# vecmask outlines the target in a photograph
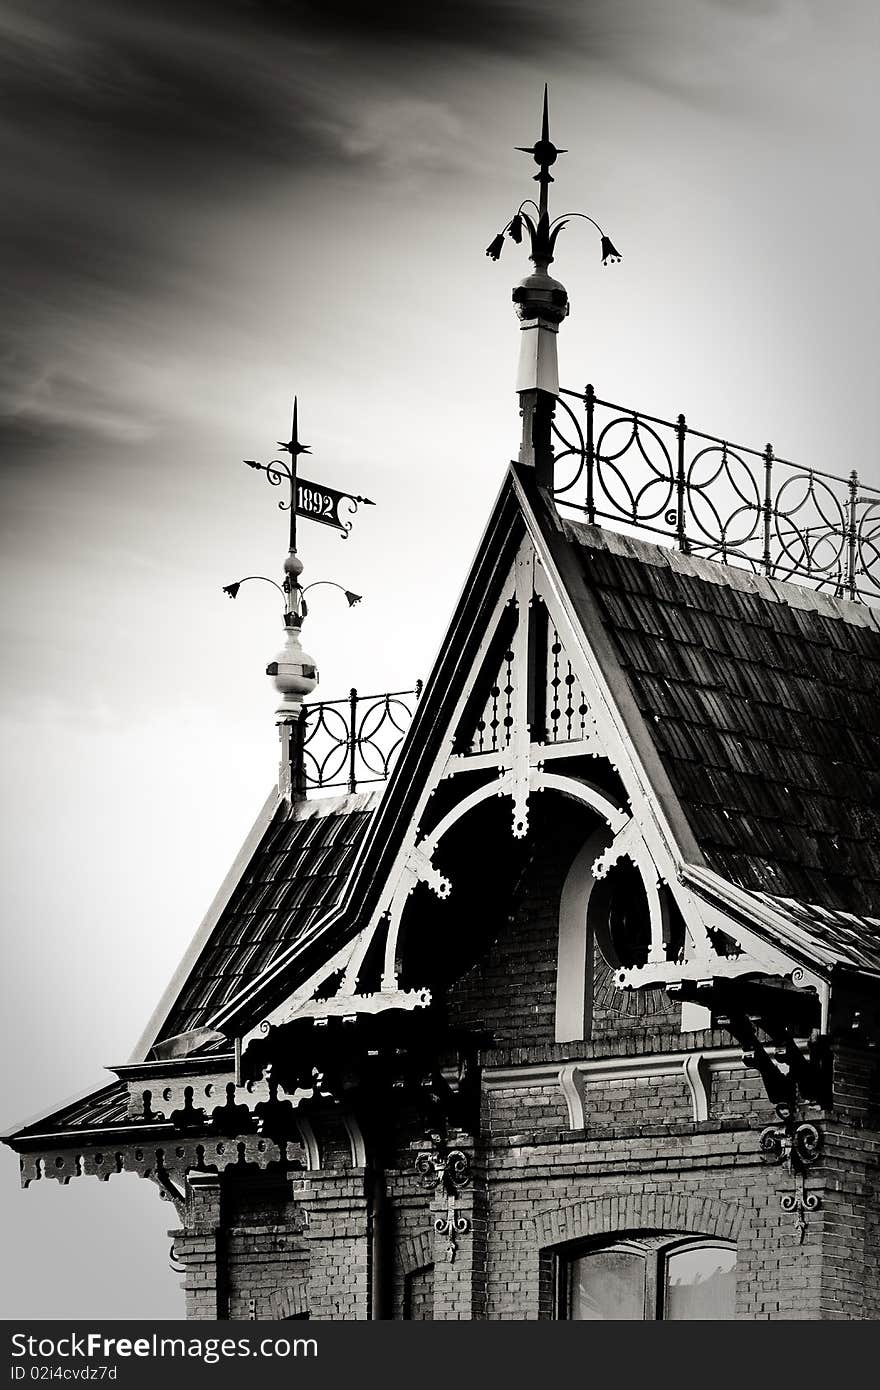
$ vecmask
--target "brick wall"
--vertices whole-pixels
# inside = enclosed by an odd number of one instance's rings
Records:
[[[471,1181],[455,1199],[422,1184],[413,1170],[415,1142],[425,1137],[414,1115],[402,1113],[385,1149],[390,1159],[386,1180],[391,1220],[390,1312],[393,1318],[530,1320],[554,1316],[555,1265],[580,1244],[651,1230],[707,1237],[736,1243],[738,1319],[880,1318],[878,1071],[871,1055],[856,1048],[836,1048],[833,1112],[817,1118],[824,1135],[824,1152],[805,1180],[820,1206],[807,1214],[803,1241],[781,1198],[796,1191],[787,1169],[762,1162],[757,1141],[762,1127],[777,1120],[757,1075],[729,1065],[712,1074],[708,1119],[697,1120],[684,1074],[586,1079],[583,1093],[586,1129],[572,1130],[558,1072],[563,1062],[732,1047],[728,1034],[680,1032],[678,1009],[658,990],[630,999],[609,992],[607,964],[594,952],[594,1009],[591,1036],[564,1044],[554,1042],[558,899],[567,869],[583,837],[546,816],[540,848],[527,863],[515,909],[501,914],[484,956],[449,991],[449,1022],[494,1033],[496,1045],[483,1053],[484,1067],[540,1071],[483,1089],[481,1135],[470,1145]],[[175,1252],[186,1266],[187,1308],[190,1317],[309,1316],[318,1319],[365,1319],[371,1314],[371,1194],[364,1170],[351,1167],[351,1147],[338,1111],[314,1122],[323,1168],[280,1180],[258,1173],[245,1188],[207,1179],[189,1193],[184,1234],[175,1237]],[[445,1225],[451,1213],[465,1222],[451,1254]]]

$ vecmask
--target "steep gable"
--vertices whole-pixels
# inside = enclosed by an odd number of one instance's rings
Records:
[[[686,958],[709,959],[711,933],[733,934],[742,964],[723,963],[723,971],[744,970],[757,950],[765,968],[784,968],[772,950],[790,950],[782,899],[856,912],[864,935],[878,886],[877,803],[880,739],[876,684],[880,667],[880,633],[860,609],[673,552],[561,519],[529,470],[513,466],[501,492],[391,780],[367,805],[332,811],[319,802],[280,807],[242,871],[209,937],[179,980],[175,1000],[153,1035],[158,1043],[200,1030],[245,1034],[264,1019],[361,1007],[369,978],[370,1007],[417,1007],[431,996],[416,980],[400,994],[399,954],[408,899],[420,882],[442,900],[451,889],[436,849],[460,813],[494,795],[511,804],[513,837],[528,835],[530,798],[545,789],[582,797],[610,830],[595,871],[611,879],[635,863],[646,886],[652,925],[650,958],[618,983],[648,983],[646,964],[659,984],[674,979],[669,912],[684,919]],[[764,897],[761,913],[696,884],[700,872]],[[863,743],[870,753],[866,777],[855,778],[853,761]]]
[[[622,647],[609,627],[613,599],[601,606],[585,562],[590,537],[563,524],[529,471],[513,466],[394,773],[383,795],[340,904],[212,1021],[213,1026],[245,1035],[298,1018],[427,1005],[431,988],[404,967],[402,943],[413,941],[413,917],[427,919],[425,890],[443,901],[455,887],[446,870],[442,843],[459,821],[493,798],[509,806],[509,831],[515,840],[529,835],[529,805],[534,796],[549,791],[584,806],[608,830],[595,859],[594,874],[625,892],[629,871],[635,871],[645,894],[646,944],[621,973],[618,985],[666,984],[683,975],[789,973],[793,967],[777,941],[692,892],[682,877],[683,867],[710,868],[625,670]],[[595,554],[603,552],[602,533],[593,527]],[[324,983],[334,973],[339,981],[335,994]],[[683,640],[668,628],[670,647]]]

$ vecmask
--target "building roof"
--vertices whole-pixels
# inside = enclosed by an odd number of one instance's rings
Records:
[[[215,1010],[274,963],[278,956],[297,939],[306,936],[322,914],[336,903],[351,868],[356,850],[361,843],[377,797],[372,793],[307,802],[281,803],[235,887],[230,898],[186,978],[157,1037],[158,1041],[206,1027]]]
[[[215,1024],[244,1026],[350,940],[369,912],[413,810],[425,768],[448,737],[448,722],[516,547],[529,530],[547,562],[555,565],[589,644],[602,627],[616,673],[635,706],[640,746],[652,746],[691,846],[696,873],[733,886],[749,923],[823,968],[880,972],[880,616],[865,607],[589,526],[561,520],[527,469],[512,467],[386,790],[305,803],[270,802],[159,1011],[151,1037],[155,1045],[185,1035],[197,1054],[229,1046]],[[122,1123],[125,1083],[116,1082],[20,1131],[20,1136]]]
[[[708,866],[742,888],[865,917],[880,915],[880,631],[861,604],[833,600],[795,585],[771,583],[734,568],[678,555],[671,566],[669,550],[621,538],[596,538],[596,528],[566,525],[587,585],[597,603],[618,660],[680,804]]]
[[[21,1141],[30,1138],[37,1140],[52,1134],[63,1134],[99,1129],[118,1124],[125,1120],[128,1106],[128,1088],[124,1081],[116,1080],[76,1098],[39,1117],[25,1122],[17,1127],[13,1135],[7,1135]]]
[[[838,963],[863,971],[880,971],[880,919],[825,909],[817,904],[760,894],[761,900],[783,917],[792,936],[799,934],[817,948],[832,953]]]
[[[478,637],[518,540],[529,531],[548,563],[555,565],[590,644],[599,622],[610,645],[613,665],[634,703],[640,745],[653,747],[683,833],[683,861],[701,863],[738,888],[770,900],[790,899],[809,916],[811,904],[827,913],[851,913],[850,928],[867,946],[861,957],[851,934],[847,952],[822,952],[821,964],[832,969],[840,962],[873,971],[880,898],[880,616],[863,606],[591,526],[561,520],[530,470],[513,464],[393,773],[358,850],[357,864],[337,904],[313,930],[301,931],[235,999],[219,1026],[248,1026],[248,1019],[275,1003],[362,926],[394,855],[431,758],[441,746]]]

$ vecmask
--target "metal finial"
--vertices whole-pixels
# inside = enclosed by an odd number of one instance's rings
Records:
[[[291,455],[294,460],[298,455],[311,452],[310,447],[300,442],[298,438],[298,409],[297,396],[294,397],[291,437],[288,442],[278,441],[278,447]]]
[[[269,583],[279,592],[283,603],[284,646],[266,669],[280,698],[275,715],[281,739],[280,791],[294,799],[305,795],[304,728],[303,700],[318,686],[318,671],[314,659],[303,650],[300,633],[308,611],[304,596],[306,589],[323,584],[341,590],[351,608],[361,601],[361,596],[333,581],[317,581],[304,587],[300,582],[304,566],[297,553],[297,516],[333,527],[347,537],[353,523],[340,516],[341,505],[353,516],[360,503],[372,505],[368,500],[302,479],[296,466],[300,455],[311,451],[298,437],[298,398],[294,397],[290,440],[278,442],[278,448],[290,457],[286,460],[277,457],[266,464],[254,459],[244,460],[247,466],[264,473],[271,486],[283,488],[287,495],[277,505],[290,514],[289,545],[283,564],[283,582],[252,574],[223,587],[226,594],[234,600],[243,584],[253,580]]]
[[[519,151],[531,154],[539,167],[539,171],[533,178],[541,184],[540,203],[540,213],[547,213],[547,186],[555,180],[549,171],[559,154],[568,152],[555,146],[550,139],[549,130],[549,109],[548,86],[544,84],[541,138],[531,147],[516,147]]]
[[[528,232],[530,243],[530,256],[538,271],[545,271],[553,259],[556,237],[571,218],[586,220],[599,232],[601,240],[601,258],[603,264],[619,262],[622,257],[605,232],[593,218],[581,212],[567,213],[550,220],[548,209],[548,185],[555,180],[549,170],[561,154],[569,151],[555,145],[550,138],[548,85],[544,84],[541,135],[532,147],[515,147],[520,151],[531,155],[538,166],[538,172],[534,177],[540,186],[539,200],[525,199],[519,206],[511,219],[486,248],[486,254],[493,260],[499,260],[507,235],[517,244],[523,240],[523,228]]]

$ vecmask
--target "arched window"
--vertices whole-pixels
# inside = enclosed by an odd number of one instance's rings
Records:
[[[572,1320],[729,1320],[735,1318],[736,1250],[733,1245],[718,1240],[661,1234],[627,1237],[599,1246],[579,1247],[558,1257],[558,1318]]]

